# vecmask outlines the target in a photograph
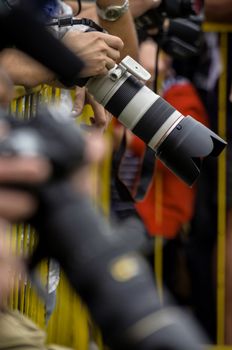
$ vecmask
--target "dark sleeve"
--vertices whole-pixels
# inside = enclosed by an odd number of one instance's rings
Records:
[[[43,24],[30,12],[21,6],[14,8],[6,14],[0,16],[0,33],[4,33],[0,37],[0,47],[3,48],[10,45],[14,45],[15,46],[29,55],[54,72],[61,81],[67,86],[78,85],[78,80],[80,72],[84,68],[84,64],[80,58],[79,58],[64,45],[50,34]]]

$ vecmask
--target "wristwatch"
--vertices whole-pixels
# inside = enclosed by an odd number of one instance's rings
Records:
[[[112,5],[105,7],[107,8],[102,8],[97,5],[97,2],[96,4],[97,12],[98,16],[104,20],[109,21],[117,21],[129,8],[129,0],[125,0],[124,4],[120,5]]]

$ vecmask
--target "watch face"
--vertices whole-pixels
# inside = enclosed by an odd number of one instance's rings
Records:
[[[106,12],[105,13],[105,17],[108,19],[115,20],[119,18],[121,14],[121,9],[114,7],[116,8],[111,7],[113,8],[108,8]]]

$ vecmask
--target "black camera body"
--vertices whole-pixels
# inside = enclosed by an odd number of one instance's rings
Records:
[[[170,18],[185,17],[189,17],[190,15],[194,15],[196,11],[195,4],[195,0],[163,0],[158,8],[158,12],[164,14]]]
[[[84,164],[84,155],[85,143],[82,135],[80,129],[70,115],[67,115],[67,111],[65,107],[61,105],[57,108],[52,106],[46,108],[44,107],[39,108],[36,116],[30,119],[19,120],[11,116],[1,117],[0,122],[7,124],[7,129],[10,129],[10,133],[0,143],[0,153],[4,155],[11,156],[13,155],[20,156],[40,155],[51,162],[53,170],[53,179],[59,179],[66,178],[72,171],[80,166]]]
[[[149,37],[156,41],[159,46],[167,53],[175,58],[186,59],[190,57],[198,55],[202,46],[203,36],[201,27],[203,19],[203,16],[198,14],[195,9],[195,2],[190,0],[163,0],[158,8],[149,10],[144,14],[136,19],[135,22],[139,37],[141,41]]]

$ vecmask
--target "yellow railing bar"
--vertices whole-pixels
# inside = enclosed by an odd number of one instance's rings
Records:
[[[205,349],[206,350],[232,350],[232,346],[219,345],[217,346],[212,346]]]
[[[43,86],[41,85],[39,85],[33,88],[26,88],[23,86],[15,86],[14,89],[14,99],[19,99],[17,98],[23,97],[27,95],[32,95],[30,94],[36,93],[42,90]]]
[[[156,236],[154,242],[154,260],[155,274],[155,278],[158,296],[161,303],[163,302],[163,238],[160,236]],[[156,209],[154,214],[157,219],[161,225],[159,226],[162,226],[163,216],[163,180],[162,175],[158,170],[154,178],[155,182],[155,193],[154,193],[156,205]]]
[[[230,23],[221,23],[211,22],[207,22],[203,24],[203,30],[206,32],[212,32],[225,33],[232,32],[232,24]]]
[[[107,153],[105,157],[104,156],[104,160],[100,165],[100,167],[98,173],[100,176],[98,183],[98,186],[100,190],[100,199],[101,207],[102,211],[106,218],[110,216],[110,198],[111,178],[111,174],[112,152],[112,128],[110,127],[105,136],[105,141],[107,144]]]
[[[217,267],[217,341],[218,345],[223,345],[225,336],[225,277],[226,235],[226,154],[225,150],[219,158],[218,163],[218,228]],[[226,111],[227,107],[227,65],[228,43],[228,37],[226,33],[221,34],[220,43],[221,57],[223,68],[219,83],[219,104],[218,127],[218,134],[225,139],[226,135],[226,121],[227,115]]]

